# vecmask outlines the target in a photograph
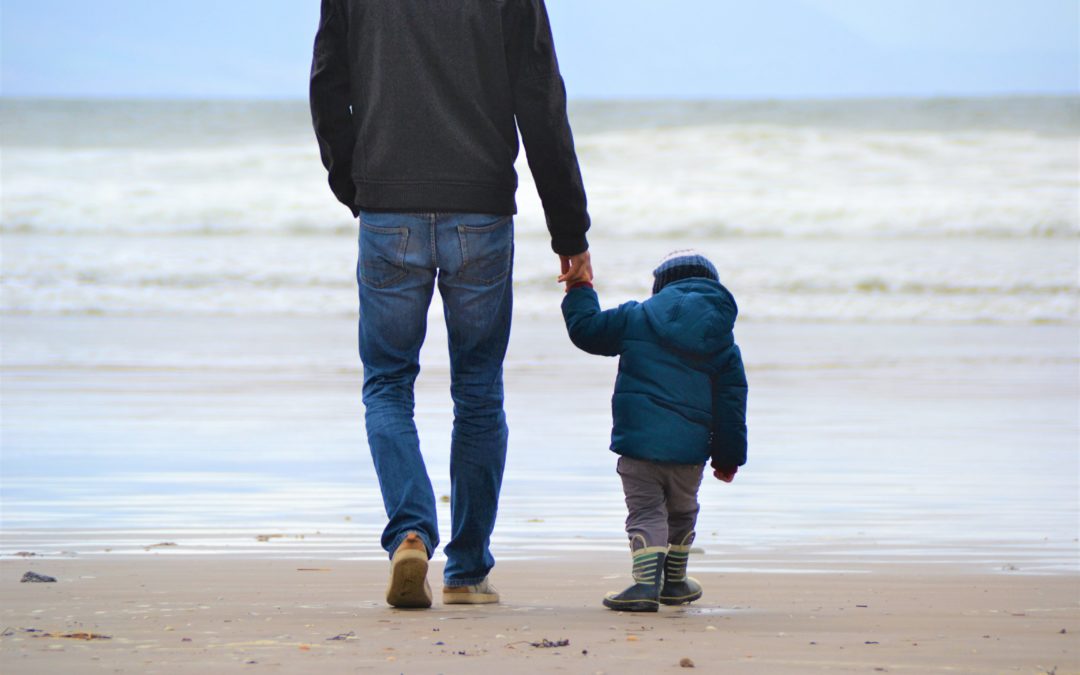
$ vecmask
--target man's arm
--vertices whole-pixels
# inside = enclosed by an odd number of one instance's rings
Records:
[[[355,131],[352,119],[348,62],[347,33],[345,18],[338,6],[338,0],[322,0],[320,21],[315,39],[309,91],[311,114],[323,164],[329,172],[329,184],[336,198],[351,209],[355,217],[359,214],[355,201],[356,189],[350,172],[355,144]]]
[[[514,89],[515,113],[525,148],[528,161],[544,210],[554,252],[565,258],[571,258],[588,250],[586,233],[590,225],[585,192],[566,110],[566,92],[559,68],[544,0],[517,0],[523,4],[523,12],[511,54],[511,77]]]

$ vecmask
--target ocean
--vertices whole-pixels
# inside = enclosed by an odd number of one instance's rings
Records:
[[[706,480],[698,531],[705,570],[866,572],[884,564],[957,564],[1013,573],[1074,573],[1079,569],[1080,455],[1077,451],[1080,356],[1080,97],[746,102],[574,102],[571,115],[594,224],[590,237],[598,291],[605,306],[648,295],[654,263],[673,249],[695,247],[711,257],[740,304],[737,334],[750,377],[750,461],[731,487]],[[355,340],[357,225],[328,192],[304,102],[38,101],[2,100],[0,240],[0,395],[0,558],[27,551],[43,555],[220,555],[380,559],[381,503],[365,441]],[[580,550],[625,550],[622,497],[608,443],[614,361],[581,354],[567,342],[558,306],[562,296],[538,198],[522,159],[515,272],[515,323],[506,367],[510,454],[494,548],[497,558],[566,556]],[[448,362],[436,297],[417,395],[417,420],[437,495],[448,494]]]
[[[593,217],[592,241],[598,284],[619,299],[647,294],[651,267],[670,249],[695,247],[715,258],[726,284],[741,298],[744,320],[1076,323],[1078,315],[1077,242],[1080,235],[1080,99],[1064,97],[761,102],[583,102],[572,104],[571,117]],[[304,102],[39,101],[4,100],[3,112],[3,311],[22,314],[353,314],[356,223],[327,191]],[[522,159],[520,175],[516,285],[519,311],[539,315],[550,307],[554,267],[536,191]]]

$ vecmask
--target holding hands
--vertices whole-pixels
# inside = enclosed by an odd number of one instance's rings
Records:
[[[560,256],[561,273],[557,281],[565,284],[565,288],[568,292],[575,285],[581,283],[591,283],[593,279],[593,273],[590,254],[588,250],[573,256]]]

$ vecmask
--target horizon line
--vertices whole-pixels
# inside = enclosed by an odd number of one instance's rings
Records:
[[[1080,89],[1071,91],[956,93],[869,94],[726,96],[569,96],[568,103],[656,103],[665,102],[704,103],[839,102],[883,102],[901,100],[922,100],[926,101],[968,99],[1080,99]],[[86,95],[44,94],[14,94],[0,93],[0,101],[74,102],[78,101],[109,102],[246,103],[307,103],[307,98],[302,96],[270,96],[262,95],[240,96],[204,95],[161,95],[98,94]]]

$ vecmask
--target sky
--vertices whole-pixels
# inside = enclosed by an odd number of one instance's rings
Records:
[[[1079,1],[1073,0],[628,0],[547,0],[563,72],[571,98],[804,98],[1062,93],[1080,92]],[[319,0],[2,0],[0,90],[6,96],[225,98],[302,98],[306,95],[311,46],[319,9]]]

